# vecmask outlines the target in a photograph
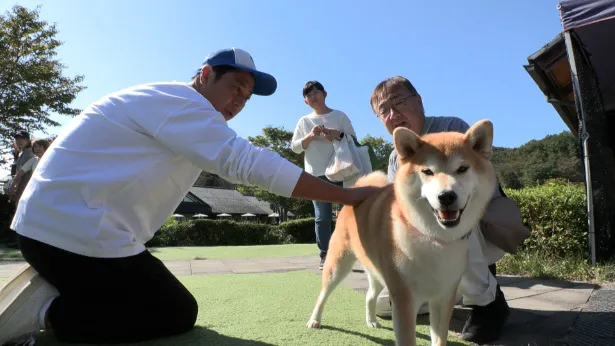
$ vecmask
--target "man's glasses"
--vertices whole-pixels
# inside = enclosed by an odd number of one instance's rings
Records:
[[[376,116],[385,120],[391,116],[393,110],[399,113],[410,111],[417,109],[417,105],[411,100],[417,95],[410,94],[408,95],[399,95],[392,97],[388,100],[384,102],[378,107]]]

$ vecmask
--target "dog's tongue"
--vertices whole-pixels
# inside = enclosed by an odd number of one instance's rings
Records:
[[[452,210],[439,210],[439,215],[441,219],[448,220],[453,220],[457,218],[458,214],[458,210],[450,211]]]

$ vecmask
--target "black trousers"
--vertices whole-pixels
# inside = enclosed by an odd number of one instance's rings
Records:
[[[54,300],[48,311],[48,317],[56,338],[63,342],[94,343],[120,343],[144,341],[162,337],[171,336],[186,332],[193,328],[197,318],[198,306],[193,296],[170,272],[161,261],[146,251],[131,257],[109,259],[86,257],[65,251],[23,236],[18,236],[21,251],[25,259],[41,276],[58,289],[60,296]]]

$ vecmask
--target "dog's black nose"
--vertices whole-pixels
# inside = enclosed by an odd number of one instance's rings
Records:
[[[438,199],[441,204],[448,207],[456,201],[457,197],[456,193],[453,191],[444,191],[438,195]]]

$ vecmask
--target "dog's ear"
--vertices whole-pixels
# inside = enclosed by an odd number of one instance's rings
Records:
[[[471,148],[480,155],[486,159],[490,158],[492,151],[493,139],[493,135],[494,131],[492,122],[488,120],[480,120],[471,126],[468,130],[465,135],[466,141]]]
[[[406,159],[414,155],[419,149],[423,143],[419,136],[413,131],[403,127],[399,127],[394,130],[393,135],[394,145],[400,159]]]

